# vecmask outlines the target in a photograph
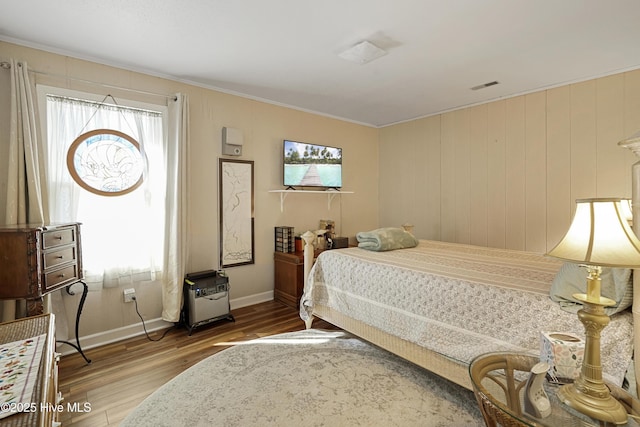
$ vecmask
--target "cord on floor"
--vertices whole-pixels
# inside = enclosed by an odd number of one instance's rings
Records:
[[[162,340],[167,334],[170,331],[175,327],[175,325],[165,331],[160,338],[156,339],[152,339],[149,335],[146,328],[145,322],[141,314],[138,309],[137,299],[134,295],[132,299],[135,304],[135,309],[142,322],[144,332],[148,340],[151,341],[156,342]]]

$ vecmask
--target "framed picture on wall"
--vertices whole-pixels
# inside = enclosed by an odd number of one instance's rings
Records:
[[[220,227],[219,231],[220,241],[220,268],[225,268],[249,264],[254,264],[254,190],[253,186],[254,176],[254,161],[219,158],[219,189]]]

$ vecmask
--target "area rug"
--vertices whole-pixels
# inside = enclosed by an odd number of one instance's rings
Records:
[[[144,400],[120,425],[128,427],[153,426],[332,426],[484,426],[473,393],[345,332],[316,330],[312,329],[262,338],[228,348],[200,362],[177,376]]]

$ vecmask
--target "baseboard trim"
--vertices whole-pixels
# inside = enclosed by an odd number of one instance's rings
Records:
[[[246,297],[238,298],[230,300],[231,311],[232,310],[273,300],[274,298],[274,291],[269,291],[263,293],[251,295]]]
[[[144,334],[144,328],[142,322],[137,323],[111,330],[80,337],[80,341],[83,351],[109,344],[131,338],[139,336]],[[230,300],[230,306],[232,310],[269,301],[273,300],[273,291],[262,293]],[[159,318],[144,321],[147,332],[152,332],[173,326],[172,322],[167,322]],[[75,353],[75,348],[61,342],[56,350],[64,356]],[[74,343],[75,339],[69,338],[70,342]]]
[[[144,334],[144,329],[141,321],[137,323],[114,329],[90,335],[80,337],[80,343],[83,351],[120,341],[126,339],[135,337]],[[161,318],[145,320],[145,325],[147,332],[151,332],[172,326],[172,323],[164,321]],[[75,353],[77,351],[67,344],[59,343],[57,351],[64,356]],[[70,337],[69,341],[74,343],[75,339]],[[90,358],[91,355],[86,356]]]

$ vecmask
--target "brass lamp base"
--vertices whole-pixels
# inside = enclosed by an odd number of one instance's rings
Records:
[[[600,296],[600,268],[589,269],[588,286],[589,294],[573,294],[575,298],[583,303],[583,308],[578,311],[579,320],[584,324],[586,335],[585,352],[580,375],[573,384],[564,385],[558,392],[558,396],[561,401],[574,409],[595,419],[617,424],[626,424],[628,419],[627,412],[620,402],[613,397],[602,378],[602,368],[600,356],[600,333],[608,324],[610,320],[604,311],[604,306],[616,304],[612,300]]]
[[[604,397],[589,395],[578,391],[574,384],[568,384],[561,387],[558,391],[557,396],[564,403],[576,410],[592,418],[608,422],[619,425],[626,424],[628,420],[628,416],[627,412],[620,402],[610,395],[608,388]]]

